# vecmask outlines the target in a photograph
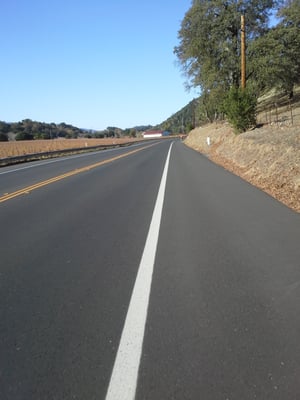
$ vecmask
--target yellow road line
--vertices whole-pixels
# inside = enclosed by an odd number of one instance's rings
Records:
[[[61,180],[74,175],[81,173],[112,162],[117,160],[123,158],[140,151],[147,148],[151,147],[155,144],[151,144],[153,145],[143,147],[112,158],[83,167],[78,169],[72,170],[68,172],[63,174],[35,184],[21,189],[17,191],[10,193],[4,195],[0,197],[0,203],[4,202],[24,194],[27,194],[32,191],[42,187]]]

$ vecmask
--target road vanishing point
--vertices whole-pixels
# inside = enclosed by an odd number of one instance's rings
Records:
[[[213,163],[203,155],[187,147],[179,140],[167,139],[121,148],[0,168],[0,400],[185,400],[298,400],[300,394],[300,216],[265,193]]]

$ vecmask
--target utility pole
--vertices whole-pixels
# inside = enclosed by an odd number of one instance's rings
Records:
[[[193,113],[192,128],[195,129],[196,127],[196,99],[193,99],[193,108],[192,106]]]
[[[243,15],[241,15],[241,88],[244,89],[246,88],[246,44],[245,25],[245,16]]]

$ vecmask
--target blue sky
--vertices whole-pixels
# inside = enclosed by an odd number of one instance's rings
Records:
[[[10,0],[1,2],[0,44],[2,57],[0,68],[1,85],[0,106],[0,120],[15,122],[27,118],[40,121],[57,123],[64,122],[80,127],[95,129],[104,129],[108,126],[117,126],[123,128],[146,124],[158,124],[180,109],[197,96],[196,92],[186,92],[184,85],[185,80],[172,49],[178,44],[177,36],[181,21],[191,4],[191,0],[154,0],[145,2],[134,0],[112,0],[105,2],[101,0]]]

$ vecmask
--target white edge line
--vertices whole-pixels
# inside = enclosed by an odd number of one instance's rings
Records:
[[[12,170],[1,171],[0,174],[1,175],[7,174],[24,170],[40,166],[42,166],[58,162],[67,161],[73,159],[89,156],[94,156],[99,154],[99,152],[94,151],[96,152],[90,152],[82,154],[75,155],[71,155],[67,157],[60,157],[53,160],[46,161],[37,163],[35,161],[34,164],[23,166],[18,168],[10,169]],[[101,151],[101,154],[113,151],[120,150],[120,147],[116,147],[118,148],[106,149]],[[131,147],[135,147],[143,145],[141,143],[139,144],[132,144]],[[128,147],[123,147],[128,150]]]
[[[140,263],[126,318],[122,333],[120,342],[112,373],[106,396],[106,400],[134,400],[137,384],[139,368],[148,309],[152,278],[159,233],[163,205],[170,155],[173,143],[171,143],[168,153],[151,221],[142,257]]]

